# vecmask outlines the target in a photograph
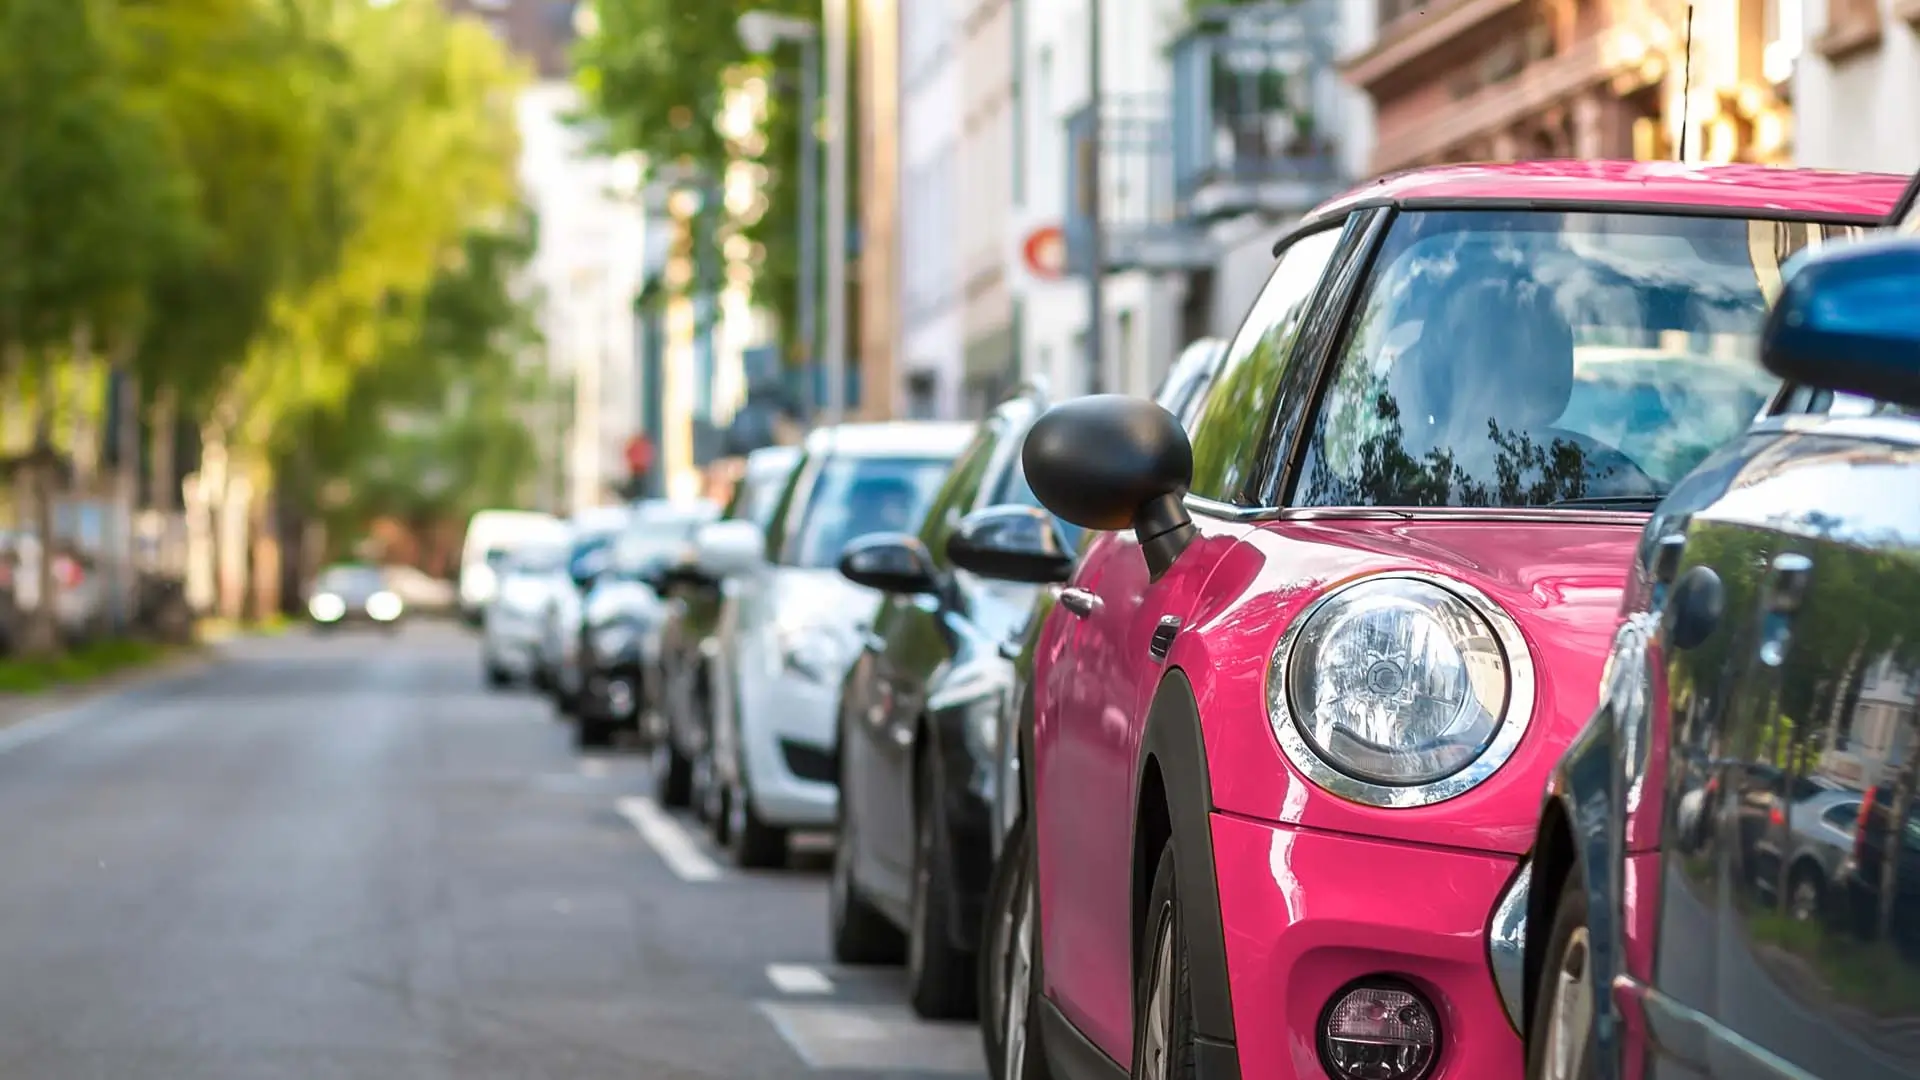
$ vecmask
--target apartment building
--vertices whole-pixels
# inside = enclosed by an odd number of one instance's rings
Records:
[[[1820,167],[1903,172],[1920,167],[1920,32],[1920,0],[1774,0],[1778,43],[1772,45],[1773,73],[1790,79],[1795,117],[1795,157],[1800,164]]]
[[[963,176],[963,20],[969,0],[916,0],[902,8],[900,23],[900,258],[901,347],[898,381],[888,389],[894,414],[914,418],[950,418],[959,415],[966,333],[963,325],[962,208],[978,197],[970,168]]]
[[[1346,75],[1373,100],[1376,139],[1369,170],[1383,172],[1431,163],[1552,157],[1667,158],[1686,150],[1688,160],[1778,163],[1791,159],[1791,110],[1780,83],[1768,77],[1767,52],[1781,22],[1782,4],[1767,0],[1453,0],[1378,0],[1378,34],[1372,45],[1345,60]]]
[[[1019,331],[1006,242],[1013,191],[1015,1],[1011,0],[963,0],[960,51],[962,114],[959,159],[951,164],[965,192],[955,215],[960,241],[964,351],[961,397],[966,416],[982,416],[1010,390],[1019,372]]]

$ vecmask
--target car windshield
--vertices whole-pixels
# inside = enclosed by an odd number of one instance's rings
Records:
[[[346,597],[365,597],[385,587],[385,576],[379,568],[365,565],[342,565],[328,568],[319,575],[315,587],[317,592],[334,594]]]
[[[702,525],[712,517],[680,513],[657,513],[637,522],[614,542],[614,557],[616,564],[626,572],[638,572],[672,559],[684,550]]]
[[[817,477],[800,529],[791,544],[789,561],[796,566],[829,569],[835,567],[842,549],[852,540],[875,531],[917,531],[953,462],[942,457],[871,457],[837,456],[826,461]]]
[[[569,553],[567,547],[559,544],[546,543],[532,545],[516,550],[508,560],[507,567],[510,572],[529,574],[550,573],[559,570]]]
[[[1313,424],[1296,502],[1307,505],[1524,507],[1572,504],[1648,508],[1709,453],[1735,437],[1757,417],[1778,384],[1755,361],[1758,331],[1786,258],[1804,246],[1860,231],[1846,227],[1672,214],[1452,211],[1400,215],[1386,242]]]

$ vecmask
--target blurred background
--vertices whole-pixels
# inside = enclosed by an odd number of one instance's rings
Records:
[[[328,562],[356,558],[414,570],[417,607],[447,606],[464,529],[476,510],[515,506],[564,516],[645,497],[725,499],[746,453],[834,419],[977,418],[1026,377],[1044,378],[1056,394],[1152,391],[1186,342],[1229,333],[1270,269],[1272,242],[1302,211],[1369,176],[1422,163],[1560,157],[1623,157],[1907,171],[1920,162],[1920,5],[1910,0],[1314,0],[1237,4],[1160,0],[276,0],[3,0],[0,10],[0,372],[0,649],[41,655],[127,637],[183,635],[196,618],[267,624],[303,606],[301,584]]]

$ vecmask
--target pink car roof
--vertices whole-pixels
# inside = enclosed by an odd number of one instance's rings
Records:
[[[1900,175],[1734,164],[1715,165],[1613,160],[1542,160],[1537,161],[1439,166],[1389,174],[1358,187],[1314,209],[1307,220],[1339,216],[1358,206],[1383,204],[1439,204],[1466,208],[1472,203],[1629,206],[1714,209],[1879,223],[1892,209],[1910,180]]]

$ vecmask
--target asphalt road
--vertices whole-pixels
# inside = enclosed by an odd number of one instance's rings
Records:
[[[747,875],[729,868],[688,823],[651,802],[643,762],[626,756],[580,758],[541,700],[482,690],[475,642],[453,628],[416,626],[397,639],[305,636],[231,642],[213,666],[0,729],[0,1077],[179,1080],[484,1078],[698,1080],[774,1077],[951,1080],[982,1075],[973,1026],[918,1023],[905,1008],[897,969],[837,969],[825,961],[825,852],[804,853],[789,871]]]

